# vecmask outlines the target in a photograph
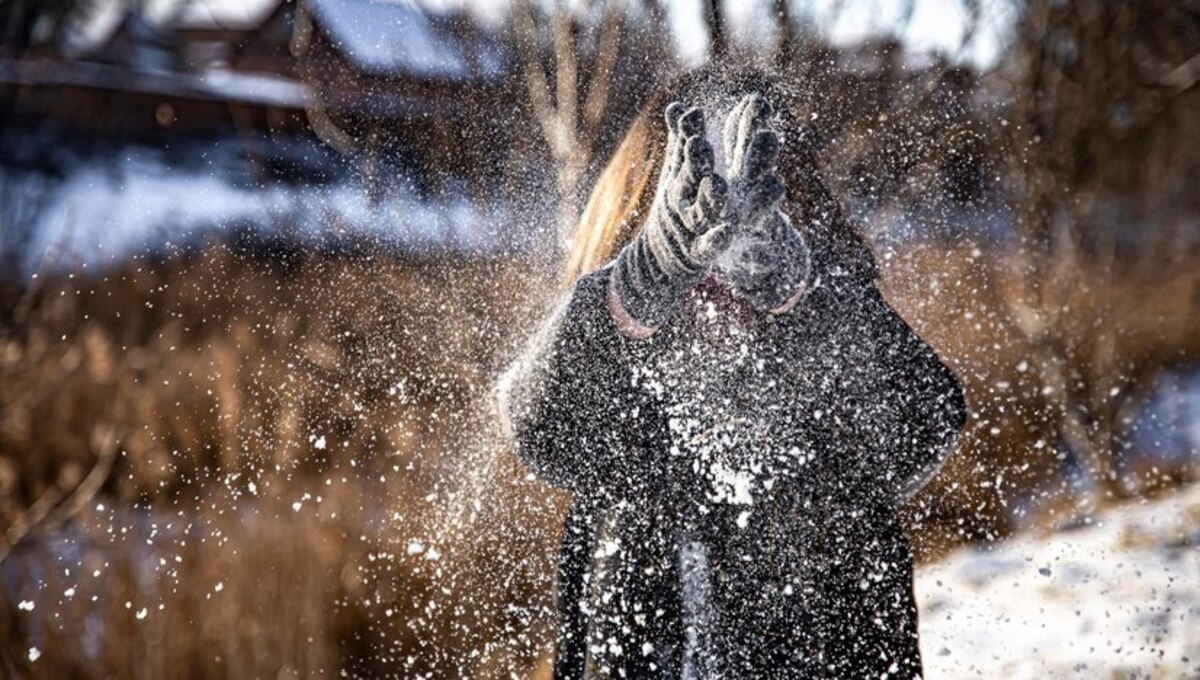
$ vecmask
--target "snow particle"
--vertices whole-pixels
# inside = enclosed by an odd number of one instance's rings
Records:
[[[736,523],[739,528],[744,529],[748,526],[751,511],[745,510],[740,513],[736,519]]]

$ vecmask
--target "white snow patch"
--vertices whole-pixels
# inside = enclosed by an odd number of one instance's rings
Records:
[[[599,543],[598,548],[595,554],[596,558],[605,558],[610,557],[620,552],[620,544],[618,540],[601,540]]]
[[[748,471],[735,469],[720,463],[714,463],[710,469],[713,486],[713,492],[710,499],[714,502],[723,502],[734,505],[748,505],[753,504],[754,500],[750,491],[755,477]]]
[[[1042,536],[1027,535],[983,549],[966,549],[919,571],[915,583],[921,611],[921,641],[927,679],[972,677],[1021,679],[1030,678],[1165,678],[1200,677],[1200,484],[1170,496],[1111,509],[1084,528]]]
[[[736,519],[736,523],[739,528],[743,529],[748,528],[751,511],[747,510],[741,512]]]
[[[454,184],[435,195],[423,195],[403,180],[388,184],[382,196],[374,197],[360,178],[354,175],[342,176],[334,160],[318,166],[338,179],[325,185],[247,182],[244,162],[230,144],[215,144],[213,148],[198,151],[209,163],[199,167],[157,150],[129,145],[110,155],[74,162],[60,183],[50,186],[41,177],[2,167],[0,174],[16,186],[35,192],[50,191],[49,207],[36,215],[30,227],[33,238],[22,255],[28,267],[40,263],[46,253],[55,253],[54,262],[60,266],[112,261],[131,253],[191,242],[198,238],[246,225],[265,235],[290,233],[317,240],[355,235],[378,238],[411,253],[444,248],[467,253],[494,252],[519,245],[523,236],[510,226],[530,221],[523,204],[479,204],[464,185]],[[399,177],[408,177],[416,170],[395,168]]]

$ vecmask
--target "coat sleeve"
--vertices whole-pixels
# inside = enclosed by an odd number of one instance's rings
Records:
[[[619,333],[605,302],[611,270],[607,268],[581,278],[527,344],[521,355],[510,364],[497,385],[500,420],[520,459],[549,484],[581,494],[640,485],[646,478],[640,458],[648,448],[647,437],[656,430],[655,408],[634,385],[634,366],[652,347],[654,340],[629,340]]]
[[[935,353],[887,303],[873,283],[861,282],[819,290],[797,309],[779,320],[783,333],[776,341],[785,343],[792,361],[804,367],[806,389],[814,391],[805,401],[809,408],[822,412],[810,434],[823,443],[826,456],[819,468],[818,479],[811,480],[820,496],[857,505],[867,502],[883,505],[903,503],[933,477],[951,451],[965,422],[967,411],[959,381]]]
[[[951,452],[966,422],[967,410],[961,385],[954,374],[941,360],[930,346],[886,303],[877,289],[871,285],[871,306],[879,310],[882,328],[875,351],[880,380],[878,394],[873,400],[875,408],[885,411],[879,419],[880,427],[871,432],[874,452],[880,462],[888,488],[894,490],[896,503],[906,501],[933,477]]]

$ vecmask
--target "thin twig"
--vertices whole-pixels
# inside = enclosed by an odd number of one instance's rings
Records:
[[[93,445],[98,451],[97,459],[90,471],[67,498],[65,491],[56,486],[43,493],[22,515],[5,534],[5,542],[0,545],[0,563],[36,528],[52,529],[78,514],[96,495],[111,472],[116,458],[117,446],[113,428],[107,427],[93,432]]]

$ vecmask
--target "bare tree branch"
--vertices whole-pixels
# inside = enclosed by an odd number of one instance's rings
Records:
[[[578,113],[578,64],[571,20],[566,9],[562,7],[560,0],[556,7],[551,23],[556,67],[555,79],[559,134],[562,138],[560,142],[568,155],[573,149],[577,131]]]
[[[79,513],[94,498],[112,471],[118,449],[113,429],[109,427],[96,429],[92,434],[92,448],[97,451],[96,461],[89,473],[68,496],[64,490],[56,486],[47,490],[17,519],[4,535],[4,543],[0,543],[0,563],[2,563],[17,545],[37,527],[54,528]]]
[[[783,67],[789,59],[793,49],[793,19],[791,9],[791,0],[775,0],[775,12],[778,24],[779,36],[775,46],[775,59],[777,67]]]
[[[982,7],[979,0],[961,0],[963,7],[966,12],[966,16],[963,33],[958,46],[955,51],[957,54],[962,55],[974,39],[977,34],[981,18]]]
[[[715,59],[723,57],[729,53],[729,40],[722,0],[707,0],[705,7],[705,13],[710,32],[710,56]]]
[[[625,7],[624,0],[609,0],[598,43],[597,57],[587,95],[584,111],[584,128],[594,134],[600,129],[602,113],[606,107],[619,50]]]
[[[542,129],[544,137],[551,147],[551,152],[557,158],[562,154],[559,142],[558,119],[548,81],[538,54],[536,29],[528,0],[515,0],[513,6],[514,26],[519,41],[526,48],[521,51],[524,56],[522,60],[523,73],[534,114]]]
[[[555,70],[555,91],[553,97],[538,49],[537,31],[528,0],[516,0],[513,7],[516,36],[523,46],[523,69],[532,107],[555,162],[560,199],[560,237],[565,244],[578,212],[578,186],[593,152],[593,147],[601,129],[603,112],[607,106],[612,79],[618,56],[625,9],[624,0],[608,0],[599,30],[596,57],[587,87],[582,112],[580,108],[579,58],[571,16],[561,2],[554,3],[551,28]]]

